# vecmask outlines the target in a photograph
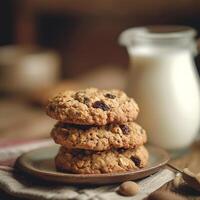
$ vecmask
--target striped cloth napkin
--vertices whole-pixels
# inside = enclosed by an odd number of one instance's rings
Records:
[[[174,178],[174,173],[168,169],[164,169],[157,173],[142,180],[138,181],[141,190],[136,196],[132,197],[124,197],[117,194],[116,191],[119,185],[113,185],[89,187],[72,186],[55,184],[49,184],[44,181],[38,181],[38,179],[31,178],[25,174],[16,170],[14,167],[15,159],[23,153],[36,148],[47,146],[53,144],[52,139],[43,139],[41,140],[20,140],[4,141],[0,141],[0,189],[11,195],[16,197],[29,199],[52,200],[66,200],[70,199],[85,200],[114,200],[118,199],[121,200],[125,199],[138,200],[143,199],[166,183],[170,181]]]

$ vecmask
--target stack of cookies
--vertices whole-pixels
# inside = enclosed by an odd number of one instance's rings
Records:
[[[94,88],[89,88],[89,89],[77,91],[66,91],[61,93],[49,100],[46,110],[48,115],[59,121],[52,130],[51,135],[55,142],[61,145],[61,147],[55,159],[55,163],[58,170],[75,173],[88,174],[92,174],[109,173],[130,171],[142,168],[147,165],[148,159],[148,153],[145,147],[143,146],[147,140],[146,131],[134,121],[137,117],[139,110],[138,106],[135,101],[127,96],[124,92],[117,90],[101,90]]]

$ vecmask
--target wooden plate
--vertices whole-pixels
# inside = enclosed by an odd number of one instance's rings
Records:
[[[57,153],[59,146],[53,145],[54,146],[45,147],[41,148],[25,153],[17,159],[16,166],[18,168],[29,174],[48,181],[53,181],[71,184],[83,185],[84,184],[88,185],[92,184],[98,185],[124,182],[124,181],[140,179],[148,176],[158,171],[165,166],[165,165],[169,160],[169,154],[164,150],[160,148],[153,146],[147,146],[148,151],[150,156],[149,163],[148,167],[136,171],[130,172],[115,173],[103,174],[80,174],[64,173],[56,171],[54,163],[54,158]]]

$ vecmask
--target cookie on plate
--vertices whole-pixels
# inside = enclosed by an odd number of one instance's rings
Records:
[[[121,124],[136,119],[139,112],[139,107],[133,99],[128,97],[125,93],[119,90],[101,90],[94,88],[84,89],[86,90],[74,91],[67,91],[60,93],[56,96],[50,99],[48,102],[46,109],[47,114],[51,117],[62,122],[74,124],[87,125],[105,125],[111,123],[117,123]]]
[[[103,126],[98,126],[76,125],[72,125],[58,122],[52,130],[51,135],[55,142],[65,147],[66,148],[94,150],[95,151],[101,151],[108,150],[114,148],[125,148],[123,149],[134,148],[143,145],[147,140],[147,136],[145,130],[140,126],[134,122],[128,122],[120,125],[116,124],[111,124]]]
[[[55,164],[57,169],[61,171],[65,171],[70,172],[84,174],[93,174],[110,173],[130,171],[145,167],[148,161],[148,152],[144,146],[141,146],[135,149],[126,149],[128,150],[123,149],[104,151],[99,152],[84,150],[71,150],[61,147],[55,159]]]

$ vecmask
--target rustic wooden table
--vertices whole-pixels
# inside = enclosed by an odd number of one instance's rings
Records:
[[[20,103],[16,101],[0,100],[0,140],[6,139],[25,138],[41,138],[48,137],[54,121],[47,117],[45,115],[41,108],[31,106],[23,102]],[[196,172],[200,172],[200,141],[194,144],[185,154],[177,159],[172,160],[171,163],[172,163],[179,168],[182,169],[186,167],[190,169],[191,171]],[[194,200],[200,199],[200,193],[196,192],[188,187],[184,186],[180,187],[177,189],[173,186],[172,182],[165,184],[162,188],[158,189],[164,191],[168,190],[173,191],[186,197],[187,199]],[[14,197],[8,196],[4,191],[0,191],[0,199],[17,199]]]

